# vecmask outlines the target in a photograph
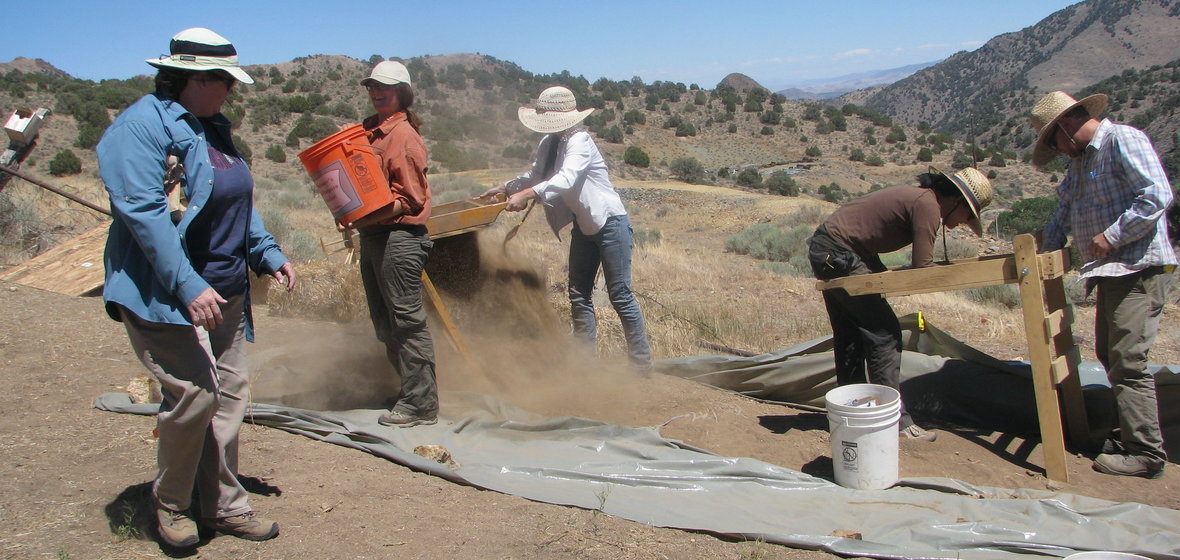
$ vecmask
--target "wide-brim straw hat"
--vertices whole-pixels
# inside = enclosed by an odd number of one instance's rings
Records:
[[[229,40],[206,28],[188,28],[173,36],[170,43],[170,55],[145,60],[148,64],[158,68],[173,68],[191,71],[207,71],[220,70],[225,71],[241,83],[251,84],[255,81],[240,67],[236,50]]]
[[[989,179],[976,168],[968,167],[952,174],[948,174],[930,165],[929,172],[940,174],[948,178],[959,190],[967,202],[973,216],[968,220],[967,224],[977,236],[982,236],[982,225],[980,221],[980,212],[992,202],[994,192]]]
[[[374,67],[369,76],[360,81],[360,85],[366,86],[372,83],[380,83],[386,85],[395,85],[399,83],[404,83],[412,86],[409,71],[402,63],[395,61],[384,61],[379,63]]]
[[[518,118],[524,126],[536,132],[550,134],[564,131],[580,123],[593,112],[594,108],[578,111],[573,91],[561,86],[553,86],[542,91],[532,107],[520,107],[518,111]]]
[[[1091,117],[1095,118],[1101,114],[1107,105],[1108,101],[1108,96],[1104,94],[1094,94],[1079,101],[1062,91],[1053,91],[1041,98],[1035,105],[1030,116],[1031,125],[1038,131],[1038,138],[1033,150],[1032,161],[1035,166],[1041,167],[1053,160],[1059,154],[1056,146],[1049,142],[1056,131],[1057,121],[1066,113],[1080,105],[1085,107]]]

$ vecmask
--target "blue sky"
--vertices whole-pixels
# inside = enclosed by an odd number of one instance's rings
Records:
[[[407,58],[421,55],[476,52],[513,62],[530,72],[545,74],[568,70],[592,81],[598,78],[659,80],[698,84],[710,89],[729,72],[743,72],[773,90],[817,79],[939,60],[959,51],[975,49],[994,36],[1028,27],[1074,2],[1063,0],[949,0],[781,1],[777,2],[680,0],[664,2],[632,0],[498,2],[430,0],[413,2],[355,0],[223,1],[34,0],[9,10],[0,35],[0,63],[20,56],[43,59],[76,77],[88,79],[125,78],[154,71],[142,60],[167,53],[168,39],[184,27],[209,27],[234,42],[244,64],[278,63],[309,54],[342,54],[365,60],[374,54]]]

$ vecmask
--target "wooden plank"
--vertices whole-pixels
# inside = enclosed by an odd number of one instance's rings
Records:
[[[1042,253],[1037,256],[1042,280],[1048,280],[1061,277],[1068,271],[1069,265],[1069,258],[1067,250],[1063,249],[1047,253]]]
[[[1042,450],[1045,460],[1046,475],[1051,479],[1068,483],[1068,472],[1060,406],[1052,372],[1049,341],[1044,328],[1046,306],[1035,242],[1031,235],[1018,235],[1014,240],[1016,266],[1021,273],[1019,283],[1030,362],[1032,366],[1034,391],[1042,442]]]
[[[1066,314],[1063,309],[1059,309],[1052,312],[1045,318],[1044,327],[1048,339],[1054,338],[1066,328],[1064,324]]]
[[[1064,354],[1052,360],[1051,365],[1051,369],[1053,381],[1055,384],[1059,384],[1069,377],[1069,371],[1068,358]]]
[[[1055,354],[1066,358],[1067,366],[1065,376],[1058,381],[1065,423],[1071,441],[1075,447],[1083,447],[1088,445],[1090,437],[1088,419],[1078,371],[1080,361],[1080,350],[1075,341],[1072,332],[1074,314],[1065,292],[1063,277],[1057,277],[1044,282],[1047,308],[1055,311],[1059,310],[1063,313],[1062,332],[1052,338]]]
[[[850,276],[827,281],[816,281],[816,290],[843,288],[851,295],[879,294],[896,296],[977,288],[1019,282],[1019,277],[1012,254],[961,259],[927,268],[894,270],[878,273]],[[1068,269],[1068,254],[1064,249],[1036,256],[1042,279],[1061,277]]]
[[[1017,276],[1014,261],[1011,257],[1000,259],[976,260],[924,268],[890,271],[879,273],[850,276],[816,283],[817,289],[844,288],[851,295],[917,293],[928,291],[947,291],[1016,282]]]
[[[0,279],[31,287],[73,296],[95,295],[100,292],[105,279],[103,257],[110,222],[104,222],[21,264],[4,271]]]

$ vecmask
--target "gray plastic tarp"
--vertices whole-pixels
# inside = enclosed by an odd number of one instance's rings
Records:
[[[1158,558],[1180,558],[1180,511],[1131,503],[1118,503],[1070,494],[978,487],[948,478],[906,479],[891,489],[875,491],[845,489],[826,480],[753,459],[724,457],[662,437],[655,428],[617,426],[582,418],[543,418],[485,396],[467,393],[443,394],[447,416],[436,425],[397,430],[375,423],[382,410],[314,411],[256,403],[249,409],[249,421],[372,453],[403,465],[461,483],[545,502],[592,509],[647,524],[743,537],[845,555],[890,558],[940,558],[1003,559],[1028,554],[1063,556],[1082,550],[1116,550]],[[772,379],[790,374],[771,370],[831,370],[831,356],[823,357],[823,341],[800,347],[813,350],[790,357],[788,351],[752,358],[701,357],[662,361],[661,371],[684,370],[685,376],[705,381],[712,375],[716,385],[759,397],[814,405],[829,382],[813,371],[780,387]],[[107,393],[94,402],[101,410],[154,415],[157,405],[133,405],[126,394]],[[460,466],[457,472],[412,452],[419,445],[444,445]],[[948,359],[906,351],[906,369],[922,363],[940,370]],[[982,362],[1002,368],[1007,366],[980,354]],[[716,371],[741,372],[736,376],[716,376]],[[931,343],[910,339],[911,346]],[[861,539],[844,537],[855,531]],[[734,369],[734,359],[746,365]]]

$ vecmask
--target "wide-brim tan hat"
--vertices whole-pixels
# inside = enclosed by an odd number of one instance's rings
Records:
[[[1108,104],[1108,96],[1104,94],[1094,94],[1079,101],[1062,91],[1053,91],[1041,98],[1035,105],[1030,116],[1031,125],[1038,131],[1038,138],[1033,150],[1032,161],[1035,166],[1041,167],[1053,160],[1058,154],[1057,147],[1049,142],[1050,138],[1055,134],[1057,122],[1063,115],[1080,105],[1085,107],[1091,117],[1095,118],[1101,114]]]
[[[395,61],[384,61],[379,63],[374,67],[369,76],[360,81],[360,85],[366,86],[372,83],[380,83],[386,85],[395,85],[399,83],[404,83],[412,86],[409,71],[402,63]]]
[[[992,202],[994,192],[989,179],[976,168],[968,167],[952,174],[948,174],[930,165],[929,172],[940,174],[948,178],[960,191],[966,201],[973,215],[967,223],[977,236],[982,236],[982,225],[980,221],[980,212]]]
[[[229,40],[206,28],[188,28],[173,36],[170,43],[170,55],[145,60],[148,64],[158,68],[173,68],[191,71],[204,71],[221,70],[226,72],[243,84],[253,84],[254,80],[240,67],[236,50]]]
[[[547,134],[561,132],[570,128],[580,123],[593,112],[594,108],[578,111],[573,91],[561,86],[553,86],[541,92],[533,107],[520,107],[518,111],[518,118],[525,127],[533,131]]]

